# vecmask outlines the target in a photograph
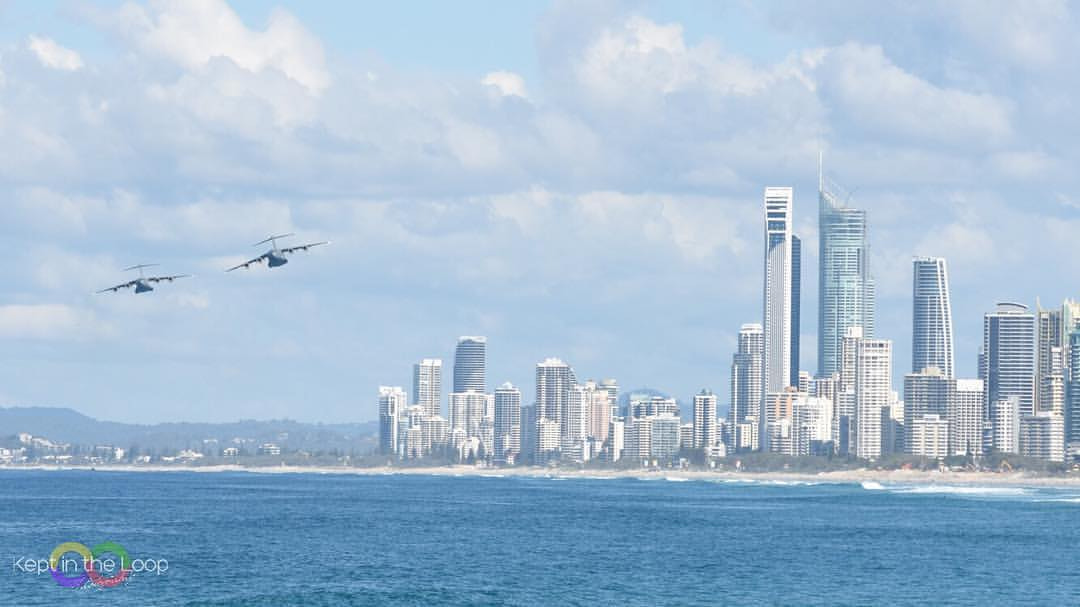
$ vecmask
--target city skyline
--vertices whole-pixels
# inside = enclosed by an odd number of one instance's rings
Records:
[[[443,396],[449,393],[456,335],[488,336],[488,385],[512,380],[530,403],[532,364],[548,356],[561,356],[586,376],[618,378],[626,387],[652,386],[688,401],[704,386],[728,401],[731,357],[741,324],[761,321],[760,188],[775,184],[794,187],[794,232],[803,238],[799,368],[818,371],[818,153],[825,150],[825,178],[845,185],[852,207],[865,212],[876,307],[875,336],[893,339],[894,387],[910,359],[911,257],[948,258],[957,377],[976,378],[983,315],[999,301],[1056,304],[1076,294],[1067,277],[1080,272],[1072,236],[1080,229],[1071,114],[1044,91],[1071,94],[1077,18],[1075,7],[999,5],[1007,31],[951,6],[822,6],[692,3],[608,3],[578,7],[548,3],[346,7],[259,2],[72,7],[60,2],[0,4],[0,95],[3,179],[0,230],[11,249],[0,304],[0,405],[73,406],[97,418],[142,422],[289,418],[333,422],[377,420],[373,400],[356,396],[382,384],[412,386],[411,365],[427,356],[444,360]],[[333,240],[308,263],[226,278],[219,270],[251,257],[249,242],[292,231],[303,241]],[[131,264],[152,263],[193,277],[139,298],[91,296]],[[440,17],[419,24],[417,12]]]
[[[715,395],[706,387],[694,396],[688,424],[678,399],[652,391],[630,392],[621,403],[615,379],[579,382],[577,372],[565,361],[551,356],[536,364],[535,403],[523,409],[518,391],[515,410],[497,420],[492,395],[485,392],[486,337],[460,337],[455,352],[455,393],[450,394],[449,422],[424,406],[398,420],[385,404],[387,387],[380,387],[380,448],[383,455],[406,459],[441,458],[512,465],[584,464],[596,460],[614,464],[627,459],[641,466],[669,466],[692,459],[714,466],[717,459],[757,451],[793,456],[832,455],[875,461],[898,454],[935,459],[1011,453],[1060,463],[1080,450],[1080,445],[1066,440],[1074,435],[1075,399],[1080,380],[1071,349],[1080,333],[1080,303],[1067,299],[1059,309],[1030,308],[1018,302],[1000,302],[984,316],[983,344],[978,351],[978,379],[956,378],[950,283],[946,258],[919,256],[912,258],[911,307],[912,360],[900,390],[893,391],[893,340],[874,336],[874,284],[867,265],[866,214],[839,201],[826,185],[819,157],[821,336],[828,336],[826,365],[815,376],[799,368],[801,241],[793,232],[793,188],[765,186],[762,213],[761,323],[742,323],[730,368],[730,408],[721,419]],[[519,444],[521,451],[506,450],[506,444]],[[483,404],[462,406],[463,398]]]

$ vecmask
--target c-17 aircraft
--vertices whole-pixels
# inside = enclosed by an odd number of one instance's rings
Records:
[[[226,273],[241,268],[248,268],[253,264],[260,264],[265,261],[271,269],[288,263],[288,259],[284,256],[299,251],[306,251],[313,247],[330,243],[327,241],[323,241],[290,247],[278,248],[275,240],[294,236],[294,234],[290,233],[270,237],[251,246],[257,246],[270,242],[272,245],[272,249],[259,256],[248,261],[227,269]]]
[[[122,271],[139,270],[139,278],[108,288],[99,291],[96,293],[113,292],[117,292],[121,289],[134,287],[134,292],[138,294],[155,290],[150,284],[165,281],[171,282],[176,279],[191,276],[187,274],[159,276],[143,276],[143,269],[156,266],[159,264],[140,264],[125,269]]]

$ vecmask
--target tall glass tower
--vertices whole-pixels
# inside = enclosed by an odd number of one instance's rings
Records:
[[[920,373],[925,369],[933,367],[939,369],[945,378],[954,378],[954,342],[947,267],[945,258],[935,257],[918,257],[913,260],[913,312],[912,373]]]
[[[463,336],[459,338],[456,348],[453,373],[453,393],[461,393],[471,390],[482,393],[486,392],[486,337],[480,336]]]
[[[865,338],[872,338],[874,333],[874,285],[869,269],[866,214],[864,210],[847,207],[846,196],[837,185],[826,181],[819,167],[819,298],[818,377],[829,377],[840,370],[841,343],[849,327],[861,327]]]
[[[1068,384],[1066,411],[1066,441],[1068,446],[1080,445],[1080,329],[1076,329],[1069,334],[1070,356],[1070,380]]]

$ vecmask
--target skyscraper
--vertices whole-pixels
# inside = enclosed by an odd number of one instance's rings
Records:
[[[593,396],[596,392],[595,383],[588,382],[584,384],[577,384],[570,387],[566,407],[563,414],[561,428],[561,436],[563,452],[567,453],[572,449],[576,451],[584,448],[585,440],[589,435],[591,410],[593,402]]]
[[[905,430],[904,451],[909,454],[923,454],[914,450],[918,447],[918,442],[914,440],[915,422],[927,416],[933,416],[937,419],[947,419],[951,386],[949,378],[938,367],[928,367],[920,371],[907,374],[904,378],[904,426]]]
[[[890,405],[892,365],[892,342],[888,340],[864,339],[858,342],[856,366],[855,395],[855,420],[852,441],[856,457],[867,459],[878,459],[881,455],[881,424],[882,410]]]
[[[461,336],[458,341],[455,352],[453,376],[453,392],[461,393],[471,390],[482,393],[486,391],[486,337],[480,336]]]
[[[717,422],[717,396],[710,391],[704,389],[694,396],[693,424],[694,434],[693,447],[699,449],[711,449],[718,443]]]
[[[1013,397],[1017,399],[1018,412],[1021,417],[1035,413],[1035,386],[1036,366],[1035,345],[1036,325],[1035,318],[1022,303],[1000,303],[995,311],[985,315],[983,346],[980,358],[980,377],[984,380],[987,408],[1001,400]]]
[[[413,380],[413,394],[414,404],[422,407],[428,417],[439,415],[441,411],[441,393],[442,359],[424,359],[414,365]]]
[[[865,338],[874,337],[874,284],[870,274],[866,214],[864,210],[848,207],[845,200],[849,197],[834,184],[826,181],[819,167],[819,278],[818,377],[828,377],[839,371],[841,342],[849,327],[861,327]]]
[[[590,388],[591,403],[589,413],[589,422],[588,437],[594,440],[599,448],[607,441],[614,409],[612,401],[612,392],[603,384],[597,385],[596,382],[590,380],[587,384]]]
[[[566,414],[569,402],[570,390],[577,383],[573,369],[566,363],[557,358],[548,358],[536,365],[536,411],[537,423],[544,420],[556,423],[560,429],[560,437],[569,435],[571,430],[571,421]]]
[[[992,434],[992,450],[998,453],[1019,453],[1018,441],[1019,437],[1019,398],[1012,396],[992,401],[989,407],[989,418],[991,422]]]
[[[1047,410],[1031,415],[1022,416],[1019,426],[1019,445],[1020,453],[1026,457],[1034,458],[1063,463],[1065,454],[1064,421],[1060,415]]]
[[[799,275],[793,264],[801,256],[800,245],[792,233],[793,213],[793,190],[789,187],[767,187],[764,192],[765,222],[765,240],[763,306],[763,391],[759,409],[763,414],[765,405],[764,394],[772,392],[783,392],[786,387],[798,384],[798,357],[793,348],[799,341],[793,339],[793,331],[798,322],[796,285]],[[758,424],[763,424],[764,415],[760,415]]]
[[[389,455],[397,453],[398,445],[398,422],[401,414],[407,406],[407,396],[401,387],[380,386],[378,394],[379,428],[380,453]]]
[[[838,454],[844,455],[853,454],[855,450],[852,440],[855,429],[858,357],[859,345],[863,339],[863,327],[852,326],[847,328],[841,343],[839,365],[835,375],[836,379],[833,389],[833,441]]]
[[[1066,445],[1080,447],[1080,329],[1074,329],[1069,335],[1069,368],[1070,378],[1067,391],[1066,420]]]
[[[802,240],[793,234],[791,238],[792,248],[792,260],[791,264],[792,276],[790,285],[791,297],[790,333],[791,337],[788,386],[799,387],[800,361],[801,299],[802,251]]]
[[[450,393],[449,398],[449,421],[451,430],[463,430],[466,437],[476,437],[483,438],[481,427],[485,421],[493,424],[494,412],[494,404],[492,395],[472,390],[459,393]],[[488,450],[494,450],[490,440],[485,446]]]
[[[950,455],[979,455],[983,453],[982,436],[983,421],[987,417],[984,413],[984,382],[977,379],[953,379],[948,409]]]
[[[519,463],[519,456],[521,452],[520,434],[521,424],[521,391],[507,382],[495,390],[494,397],[495,414],[494,421],[494,456],[496,461],[501,463],[514,462]]]
[[[1075,322],[1072,318],[1074,303],[1067,300],[1060,309],[1044,309],[1037,304],[1037,360],[1036,383],[1036,411],[1051,411],[1064,416],[1066,371],[1068,367],[1069,335],[1073,328],[1069,326]]]
[[[935,367],[947,378],[953,378],[955,373],[954,344],[950,296],[946,259],[938,257],[918,257],[913,260],[913,308],[912,373],[919,373],[928,368]]]
[[[1067,375],[1071,367],[1072,355],[1070,341],[1070,335],[1075,331],[1080,330],[1080,302],[1069,299],[1065,301],[1062,310],[1063,338],[1064,350],[1063,357],[1065,361],[1065,367]]]
[[[613,378],[609,378],[601,381],[599,385],[599,389],[607,393],[607,399],[610,409],[609,416],[617,416],[619,389],[617,380]]]
[[[729,423],[736,426],[745,421],[747,416],[756,416],[762,399],[763,332],[761,324],[743,324],[738,335],[737,351],[734,355],[731,370]]]

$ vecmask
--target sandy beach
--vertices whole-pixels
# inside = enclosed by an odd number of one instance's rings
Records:
[[[363,468],[322,466],[269,466],[249,467],[237,465],[188,466],[134,465],[64,466],[48,465],[0,466],[0,470],[81,470],[107,472],[193,472],[197,473],[238,472],[265,474],[292,474],[419,475],[497,477],[546,477],[596,479],[634,478],[644,480],[693,480],[800,483],[870,483],[916,485],[1007,486],[1080,488],[1080,476],[1037,476],[1020,472],[1012,473],[899,470],[878,470],[862,469],[815,473],[706,471],[702,470],[611,470],[556,468],[488,468],[464,465],[431,467],[373,467]]]

